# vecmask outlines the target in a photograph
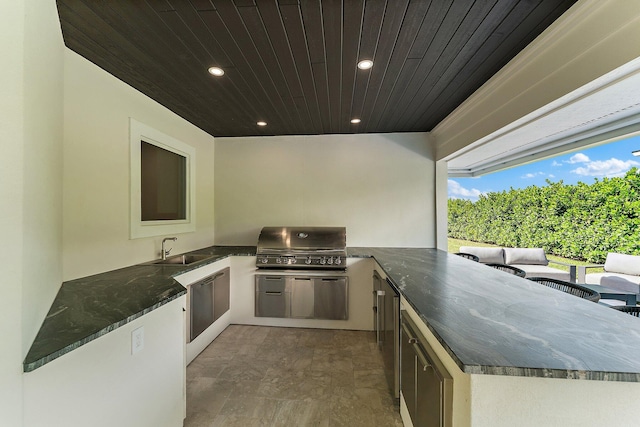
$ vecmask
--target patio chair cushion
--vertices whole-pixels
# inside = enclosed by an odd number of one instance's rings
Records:
[[[541,265],[545,266],[549,264],[543,248],[504,248],[505,259],[505,263],[509,265]]]
[[[640,256],[629,255],[617,253],[608,253],[605,261],[604,269],[606,272],[626,274],[629,275],[640,276]]]
[[[475,255],[479,258],[479,262],[484,263],[492,263],[505,264],[504,256],[504,252],[502,248],[498,247],[486,247],[464,246],[460,246],[460,252],[468,253]]]
[[[570,282],[571,280],[570,272],[561,270],[544,265],[520,264],[513,264],[511,265],[525,271],[526,274],[525,278],[536,277],[542,277],[556,279],[565,281]]]
[[[640,276],[629,275],[618,273],[603,272],[605,273],[595,273],[587,274],[585,280],[586,283],[595,284],[618,290],[632,292],[637,294],[640,293]]]

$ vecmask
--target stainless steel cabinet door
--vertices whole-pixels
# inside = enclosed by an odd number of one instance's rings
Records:
[[[415,371],[416,367],[416,356],[411,341],[412,338],[409,334],[404,324],[403,324],[401,336],[401,375],[400,377],[401,391],[411,419],[416,421],[416,375]]]
[[[414,427],[451,427],[452,421],[453,379],[426,340],[419,331],[405,311],[402,316],[401,364],[401,390]]]
[[[214,317],[214,322],[229,310],[230,298],[230,268],[226,268],[215,275],[214,276],[214,305],[213,309]]]
[[[384,292],[382,289],[382,280],[378,273],[374,270],[373,277],[373,312],[374,330],[376,334],[376,341],[379,347],[382,345],[382,319],[384,306],[382,302],[384,298]]]
[[[422,348],[418,347],[416,349],[416,389],[419,400],[416,405],[416,418],[415,427],[423,426],[428,427],[439,427],[443,426],[442,383],[441,379],[435,371],[432,363],[425,358]]]
[[[323,319],[348,320],[348,282],[346,277],[333,277],[329,278],[323,277],[314,279],[314,285],[315,305],[314,303],[315,318]]]
[[[209,278],[191,285],[189,290],[190,294],[190,341],[194,340],[197,336],[201,334],[207,327],[213,323],[213,279]]]
[[[309,277],[294,277],[287,279],[291,281],[291,317],[296,318],[314,318],[314,281]]]
[[[399,357],[399,329],[400,319],[399,315],[400,305],[400,299],[390,284],[384,281],[382,285],[385,294],[384,298],[383,323],[384,327],[382,333],[382,350],[386,377],[391,391],[394,398],[399,398],[399,368],[398,363]]]

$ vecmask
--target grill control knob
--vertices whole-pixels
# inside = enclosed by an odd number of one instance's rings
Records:
[[[342,262],[341,258],[339,256],[337,257],[336,258],[335,263],[336,265],[340,265]]]
[[[276,260],[276,263],[282,263],[282,260],[279,256]]]
[[[329,260],[328,258],[327,264],[331,265],[332,263],[333,265],[333,257],[329,257]]]
[[[261,263],[265,264],[268,263],[268,258],[262,258],[261,261]]]
[[[295,264],[297,263],[297,259],[295,258],[291,258],[291,264]]]
[[[320,260],[320,264],[323,265],[327,263],[325,262],[327,262],[325,257],[322,257]]]
[[[312,262],[311,257],[309,257],[305,260],[305,264],[310,265]]]

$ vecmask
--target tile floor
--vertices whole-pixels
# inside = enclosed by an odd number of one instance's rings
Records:
[[[382,367],[382,361],[372,332],[231,325],[187,367],[187,416],[184,427],[223,426],[291,426],[295,427],[310,426],[334,427],[343,426],[373,426],[390,427],[403,425],[396,406],[388,391]]]

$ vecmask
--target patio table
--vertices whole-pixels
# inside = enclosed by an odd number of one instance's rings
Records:
[[[613,299],[618,300],[625,301],[626,305],[631,305],[635,306],[637,303],[637,294],[627,291],[618,290],[599,285],[591,284],[580,283],[580,285],[596,291],[601,294],[601,299]]]

